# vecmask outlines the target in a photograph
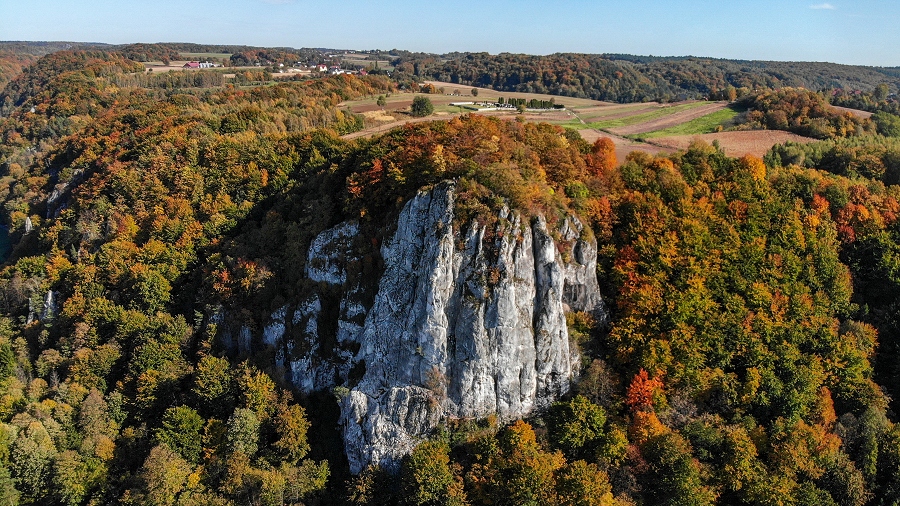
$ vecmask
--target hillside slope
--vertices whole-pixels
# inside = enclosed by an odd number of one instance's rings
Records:
[[[732,158],[702,142],[667,157],[635,153],[618,164],[610,141],[588,144],[560,127],[472,115],[410,125],[367,139],[344,141],[339,135],[362,127],[360,119],[335,109],[340,102],[396,90],[385,78],[347,76],[263,86],[164,89],[140,86],[138,66],[118,54],[91,51],[55,53],[17,78],[8,115],[0,119],[3,216],[13,247],[0,272],[0,497],[12,504],[709,504],[768,503],[773,497],[794,504],[890,504],[900,499],[900,427],[894,420],[900,338],[896,315],[900,201],[896,144],[871,135],[778,149],[766,158]]]

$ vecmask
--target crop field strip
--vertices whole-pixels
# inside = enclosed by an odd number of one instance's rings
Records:
[[[710,104],[710,102],[694,102],[670,106],[662,106],[649,111],[633,115],[626,116],[614,119],[592,122],[586,124],[591,128],[605,130],[626,127],[645,123],[684,111]]]
[[[726,103],[720,102],[701,105],[694,108],[681,111],[645,122],[619,128],[610,129],[610,131],[619,135],[625,135],[638,134],[663,129],[675,127],[724,108]]]
[[[637,104],[628,104],[608,106],[604,105],[603,106],[583,107],[573,108],[573,112],[577,112],[578,116],[587,122],[591,122],[603,120],[611,120],[634,115],[655,110],[659,108],[659,104],[655,103],[639,103]]]
[[[630,138],[651,139],[663,137],[683,135],[697,135],[711,133],[715,132],[717,126],[724,126],[736,117],[739,113],[730,107],[726,107],[719,110],[674,126],[662,129],[645,132],[638,134],[631,134],[626,136]]]
[[[691,143],[698,139],[711,144],[716,140],[727,156],[738,157],[750,154],[759,157],[764,156],[774,145],[789,142],[806,144],[817,140],[781,130],[745,130],[741,131],[720,132],[697,135],[684,135],[661,137],[652,139],[652,144],[671,151],[688,149]]]

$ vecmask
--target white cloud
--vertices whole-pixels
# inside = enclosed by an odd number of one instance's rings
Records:
[[[822,10],[836,10],[837,8],[833,5],[829,3],[821,3],[823,4],[819,4],[811,5],[810,7],[811,9]]]

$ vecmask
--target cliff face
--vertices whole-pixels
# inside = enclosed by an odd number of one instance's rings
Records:
[[[341,401],[343,437],[352,472],[358,472],[371,462],[391,467],[444,418],[484,417],[493,412],[506,421],[545,407],[567,391],[578,369],[579,355],[569,342],[565,311],[587,311],[603,321],[607,314],[596,283],[596,243],[580,240],[581,223],[573,215],[562,222],[555,234],[563,244],[557,243],[542,216],[529,221],[517,213],[502,209],[494,225],[471,224],[466,231],[454,230],[454,186],[448,182],[415,196],[402,210],[394,236],[381,247],[385,268],[370,306],[366,307],[359,281],[348,281],[347,266],[356,260],[352,245],[359,227],[349,222],[322,233],[311,245],[307,273],[311,279],[340,290],[333,350],[324,350],[320,333],[324,311],[318,295],[296,306],[290,319],[288,307],[276,313],[263,335],[266,342],[279,347],[279,360],[289,368],[294,385],[306,392],[340,385],[351,387]],[[360,377],[350,378],[352,371],[364,371]]]

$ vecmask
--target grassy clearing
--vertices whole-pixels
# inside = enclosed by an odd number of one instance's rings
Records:
[[[560,126],[566,128],[570,128],[578,130],[588,128],[592,128],[589,123],[583,123],[577,119],[574,119],[566,121],[547,121],[549,123]]]
[[[599,129],[607,129],[623,127],[651,121],[670,115],[687,110],[713,103],[711,102],[699,102],[659,108],[648,112],[604,121],[591,122],[586,125],[590,128]]]
[[[453,114],[456,113],[465,113],[472,112],[471,110],[458,106],[451,106],[448,104],[434,104],[434,112],[444,112]]]
[[[680,135],[697,135],[715,132],[717,127],[724,126],[736,117],[740,113],[729,107],[723,109],[670,128],[645,133],[629,135],[628,137],[634,139],[646,139]]]

